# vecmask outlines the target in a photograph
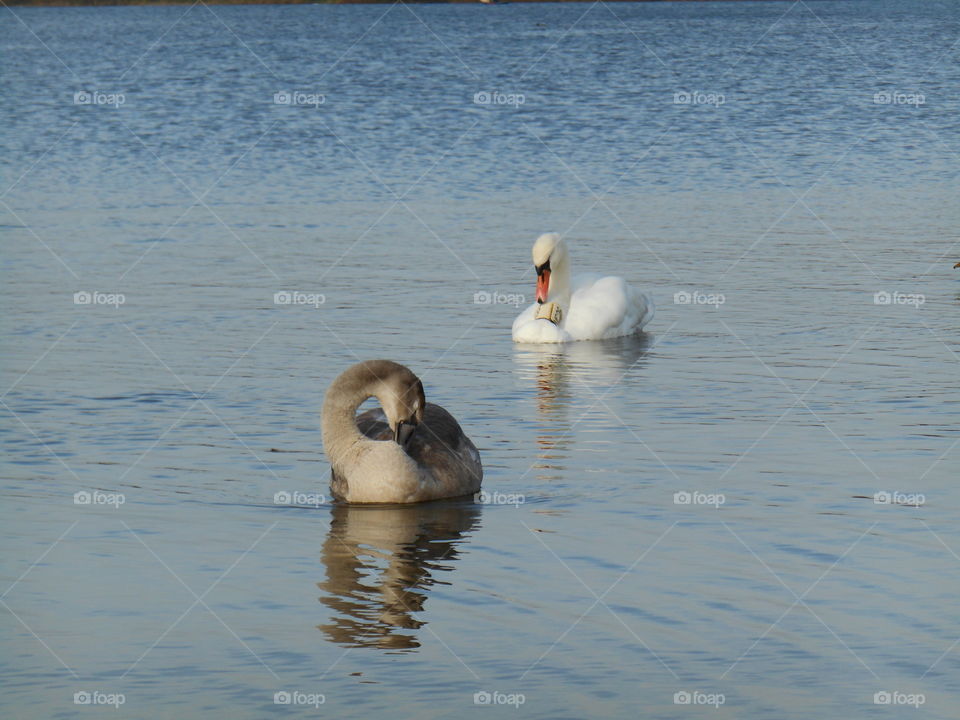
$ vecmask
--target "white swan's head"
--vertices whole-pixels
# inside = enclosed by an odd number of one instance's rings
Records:
[[[536,299],[538,303],[544,303],[549,292],[551,275],[561,266],[565,267],[567,258],[567,249],[566,244],[558,233],[547,233],[541,235],[533,245],[532,254],[533,263],[537,273]]]

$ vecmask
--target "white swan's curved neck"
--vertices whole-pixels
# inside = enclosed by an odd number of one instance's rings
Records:
[[[568,310],[570,305],[571,285],[571,277],[568,256],[565,252],[562,256],[555,260],[551,260],[551,267],[550,283],[547,296],[547,302],[555,302],[559,304],[564,311]]]

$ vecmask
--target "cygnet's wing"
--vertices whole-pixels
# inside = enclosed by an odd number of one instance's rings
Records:
[[[409,457],[421,467],[445,493],[444,497],[453,497],[477,492],[481,484],[483,472],[479,454],[473,443],[466,437],[457,421],[444,408],[428,402],[425,407],[423,419],[410,438],[405,450]],[[358,430],[370,440],[394,442],[394,435],[381,408],[373,408],[356,417]],[[331,488],[334,498],[344,500],[348,493],[346,478],[341,477],[334,468],[332,472]]]
[[[408,455],[423,467],[428,468],[436,475],[444,477],[467,479],[469,487],[468,492],[474,492],[479,488],[482,477],[482,467],[477,449],[464,433],[455,418],[442,407],[431,403],[427,403],[422,421],[413,434],[407,448]]]

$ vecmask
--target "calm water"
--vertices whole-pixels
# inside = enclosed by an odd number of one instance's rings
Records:
[[[4,717],[398,717],[679,718],[956,717],[960,711],[957,330],[960,290],[957,185],[960,8],[953,2],[910,2],[98,8],[3,11],[0,124],[3,333],[2,713]],[[327,383],[359,357],[401,360],[421,375],[429,398],[451,409],[478,445],[497,504],[454,502],[407,508],[334,508],[324,501],[329,469],[320,447],[318,411]],[[566,233],[577,268],[618,273],[655,294],[659,311],[645,336],[560,350],[511,344],[516,295],[533,296],[528,246],[546,230]],[[316,304],[277,304],[276,292],[317,293]],[[876,708],[874,694],[887,692],[896,706]],[[75,292],[102,293],[76,305]]]

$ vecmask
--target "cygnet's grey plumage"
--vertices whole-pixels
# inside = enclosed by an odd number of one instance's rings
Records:
[[[331,490],[337,500],[358,503],[411,503],[470,494],[478,491],[482,480],[482,465],[476,448],[450,413],[440,406],[425,401],[421,382],[408,368],[388,360],[373,360],[354,365],[335,379],[325,397],[322,416],[324,447],[332,466]],[[356,416],[357,407],[373,395],[382,406]]]

